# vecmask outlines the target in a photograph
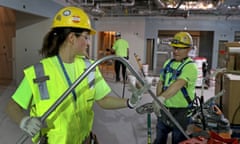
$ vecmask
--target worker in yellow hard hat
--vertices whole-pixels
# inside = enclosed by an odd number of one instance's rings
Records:
[[[193,61],[188,55],[188,54],[192,47],[193,43],[191,35],[187,32],[177,32],[174,36],[169,45],[172,46],[173,54],[173,58],[166,61],[160,74],[160,80],[157,86],[156,93],[160,102],[162,102],[164,105],[180,124],[185,131],[190,121],[188,113],[189,109],[192,105],[195,94],[195,84],[197,80],[198,73],[196,64]],[[154,111],[157,117],[156,136],[156,140],[155,138],[154,144],[167,144],[168,134],[172,131],[172,144],[177,144],[182,141],[186,139],[185,135],[175,126],[161,109],[155,100],[153,104]]]
[[[58,11],[53,19],[51,30],[46,35],[43,42],[41,53],[44,57],[40,62],[24,69],[24,77],[19,86],[13,95],[11,100],[8,105],[8,114],[20,124],[20,128],[32,137],[34,143],[41,141],[42,143],[53,144],[85,144],[89,139],[93,124],[94,115],[93,108],[94,101],[101,107],[105,109],[134,108],[141,97],[141,93],[137,89],[133,91],[132,96],[128,99],[124,99],[116,97],[107,96],[111,90],[99,71],[98,67],[93,71],[90,72],[70,93],[45,120],[44,123],[39,120],[47,111],[79,77],[93,61],[87,58],[87,54],[86,50],[89,45],[89,36],[95,34],[96,32],[92,27],[88,16],[82,9],[70,6],[62,8]],[[21,110],[22,109],[30,111],[30,116],[25,115]]]

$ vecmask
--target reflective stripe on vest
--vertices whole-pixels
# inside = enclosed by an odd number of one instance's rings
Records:
[[[49,95],[46,83],[46,80],[49,80],[49,76],[45,76],[44,74],[44,70],[43,65],[42,63],[38,63],[34,65],[34,66],[36,77],[33,81],[35,82],[33,83],[38,83],[39,93],[40,91],[40,96],[42,100],[47,99],[49,99]],[[95,77],[95,70],[94,70],[90,72],[88,76],[88,80],[89,88],[93,88],[94,87]],[[84,59],[84,61],[87,69],[91,64],[91,63],[88,59]]]
[[[38,63],[34,65],[35,73],[36,77],[37,78],[33,79],[33,82],[38,84],[38,86],[40,94],[42,100],[49,99],[49,95],[46,83],[47,80],[49,80],[49,76],[45,76],[44,73],[43,65],[42,63]]]
[[[95,81],[95,69],[89,73],[88,76],[88,80],[89,88],[93,88]],[[91,62],[89,61],[90,60],[85,58],[84,60],[86,67],[86,68],[90,68],[89,67],[91,64]]]

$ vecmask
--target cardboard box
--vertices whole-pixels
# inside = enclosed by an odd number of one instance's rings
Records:
[[[227,52],[226,55],[227,59],[227,63],[226,67],[228,71],[240,71],[240,42],[227,42],[229,43],[225,43],[226,48]]]
[[[240,42],[229,42],[224,44],[226,45],[224,46],[229,47],[240,47]]]
[[[235,56],[231,55],[230,55],[227,62],[227,70],[234,70],[235,68]]]
[[[222,98],[223,106],[223,112],[225,116],[229,120],[231,124],[240,124],[240,117],[239,113],[240,113],[238,108],[240,104],[240,87],[239,89],[240,83],[240,75],[232,74],[225,74],[224,76],[223,87],[225,91],[225,92]]]
[[[236,70],[239,71],[240,71],[240,54],[236,56],[235,61],[236,59],[235,66]]]

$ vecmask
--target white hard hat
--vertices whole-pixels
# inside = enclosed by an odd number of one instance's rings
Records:
[[[120,32],[116,32],[115,35],[116,36],[121,36],[121,33]]]

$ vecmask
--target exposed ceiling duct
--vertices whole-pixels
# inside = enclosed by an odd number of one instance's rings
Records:
[[[155,5],[156,3],[157,8],[162,8],[166,7],[165,3],[161,0],[154,0]]]
[[[115,16],[183,16],[183,17],[191,15],[227,15],[225,16],[234,15],[240,15],[240,0],[135,0],[79,0],[54,0],[59,3],[59,1],[64,5],[75,5],[83,8],[89,13],[93,16],[100,16],[100,17],[104,16],[108,17]]]
[[[95,3],[94,6],[90,11],[92,15],[99,16],[101,17],[105,15],[105,11],[101,9],[99,4],[97,3]]]

